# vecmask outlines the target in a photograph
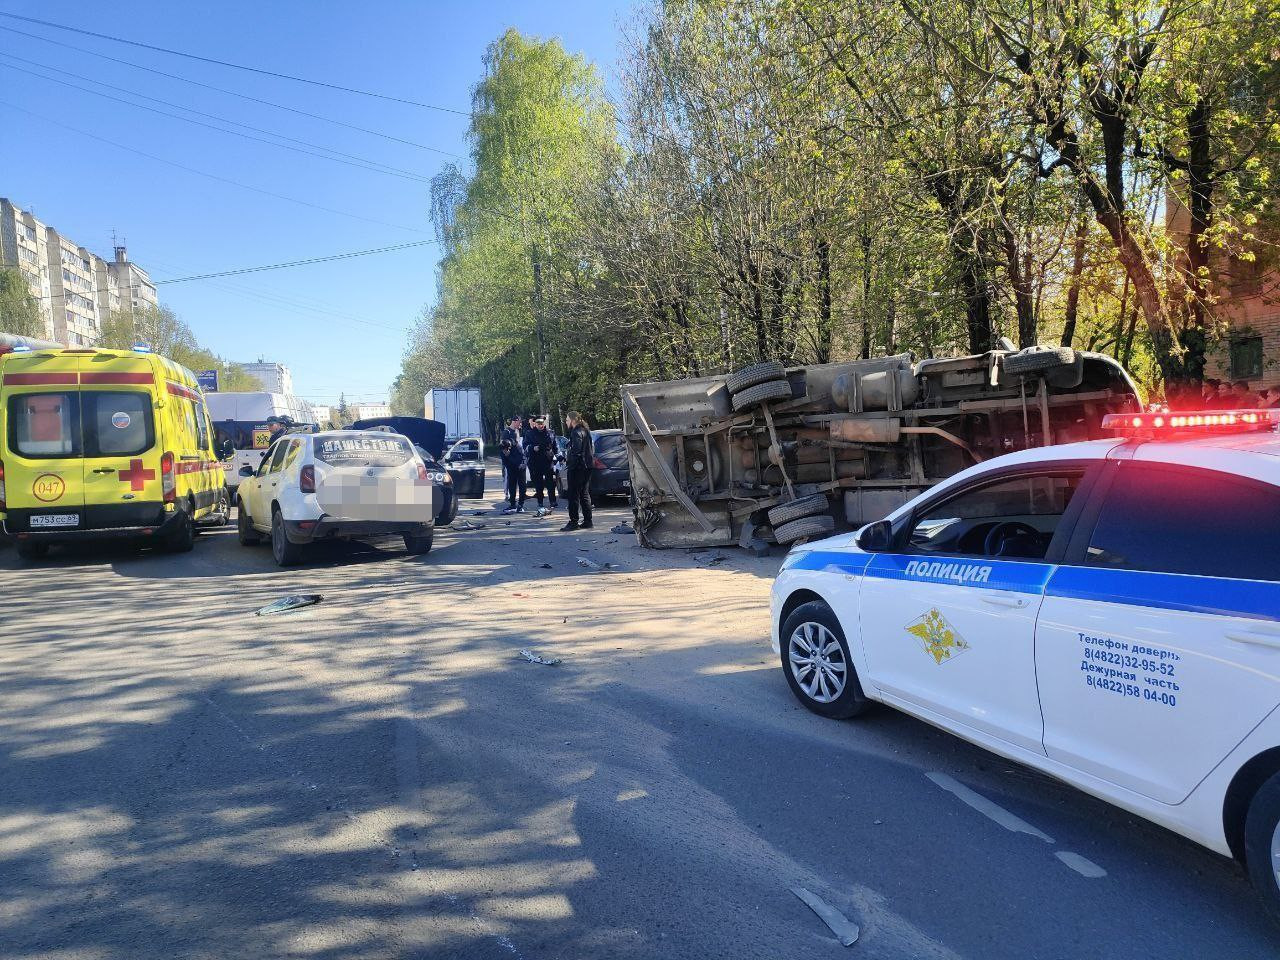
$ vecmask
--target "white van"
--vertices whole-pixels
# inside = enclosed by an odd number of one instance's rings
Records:
[[[294,422],[293,428],[314,432],[318,427],[313,409],[306,401],[294,395],[264,392],[213,392],[206,395],[207,407],[218,443],[228,439],[235,451],[230,459],[223,461],[227,487],[234,499],[240,480],[240,468],[247,466],[256,470],[266,449],[270,446],[272,438],[268,418],[287,417]]]

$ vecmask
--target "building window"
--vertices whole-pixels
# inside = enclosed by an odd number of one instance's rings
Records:
[[[1246,380],[1261,377],[1263,373],[1263,341],[1261,336],[1235,337],[1230,342],[1230,377],[1234,380]]]

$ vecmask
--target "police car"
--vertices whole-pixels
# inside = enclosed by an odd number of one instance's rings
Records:
[[[1280,920],[1280,442],[1273,410],[1200,412],[1116,414],[1103,419],[1117,438],[1027,450],[988,461],[957,474],[861,531],[799,546],[788,555],[771,593],[772,643],[792,692],[811,711],[831,718],[851,718],[879,700],[1004,756],[1022,762],[1244,863],[1272,919]]]

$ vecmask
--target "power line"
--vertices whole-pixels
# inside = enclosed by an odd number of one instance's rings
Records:
[[[354,258],[425,246],[436,243],[436,239],[431,239],[338,254],[272,264],[252,266],[211,273],[187,276],[155,281],[156,285],[163,284],[170,284],[276,270],[294,267]]]
[[[417,233],[425,233],[425,230],[368,217],[320,205],[246,184],[163,158],[64,123],[4,101],[0,101],[0,105],[12,109],[89,138],[190,173],[253,192],[318,210],[374,224]]]
[[[114,57],[86,48],[0,25],[0,30],[86,54],[111,62],[227,95],[339,126],[394,142],[458,159],[466,159],[457,154],[379,131],[245,94]]]
[[[0,63],[4,67],[28,75],[63,85],[96,96],[216,131],[306,155],[386,175],[429,184],[431,178],[394,168],[381,169],[386,165],[356,157],[354,161],[341,158],[352,156],[335,151],[329,151],[339,156],[333,156],[223,128],[212,124],[129,101],[119,97],[7,63]],[[280,135],[245,124],[193,110],[188,111],[203,116],[209,116],[222,122],[276,136]],[[125,91],[135,96],[176,107],[181,110],[190,109],[141,94]],[[44,67],[55,72],[67,73],[72,76],[78,75],[52,68]],[[0,52],[0,56],[21,60],[11,55]],[[306,143],[321,150],[330,149],[319,145]],[[93,83],[99,82],[90,78],[78,77]],[[120,89],[108,84],[102,84],[113,89]],[[294,140],[295,144],[307,142]],[[294,139],[280,136],[285,140]]]
[[[469,112],[380,93],[325,82],[197,55],[56,23],[6,12],[0,12],[0,16],[106,40],[206,63],[325,88],[462,116],[471,116]]]

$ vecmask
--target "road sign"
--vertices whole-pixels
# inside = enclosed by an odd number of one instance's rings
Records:
[[[218,392],[218,375],[219,371],[216,369],[199,371],[196,376],[198,382],[203,391],[207,393],[212,392]]]

